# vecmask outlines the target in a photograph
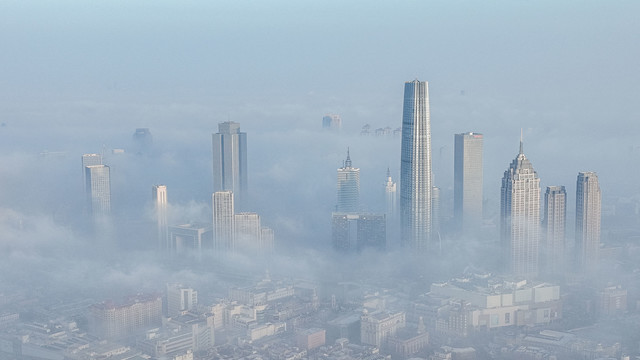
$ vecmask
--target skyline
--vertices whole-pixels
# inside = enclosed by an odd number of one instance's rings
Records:
[[[288,336],[309,324],[328,330],[333,316],[363,318],[361,309],[406,311],[406,326],[426,329],[431,345],[453,344],[442,325],[466,324],[465,309],[476,313],[468,322],[483,333],[478,351],[500,350],[508,342],[492,341],[504,329],[518,337],[538,331],[584,329],[605,349],[614,342],[626,352],[639,355],[640,334],[640,182],[640,112],[634,104],[640,95],[640,73],[636,71],[640,50],[639,3],[628,1],[573,3],[510,1],[483,3],[469,1],[310,3],[279,0],[262,3],[230,2],[115,1],[90,4],[69,2],[33,3],[10,0],[0,4],[0,244],[0,315],[17,317],[28,328],[46,310],[103,303],[135,294],[163,292],[170,283],[194,291],[189,302],[223,311],[237,311],[222,299],[239,295],[243,286],[266,286],[296,283],[305,287],[287,307],[269,305],[255,322],[272,321],[272,311],[301,308],[308,318],[287,327]],[[405,127],[408,84],[424,84],[429,140],[418,147],[429,161],[420,174],[430,199],[419,218],[440,229],[425,254],[400,244],[400,199],[407,186]],[[515,271],[500,271],[501,254],[501,187],[525,167],[534,186],[528,188],[529,215],[539,236],[518,259],[539,257],[539,269],[524,265]],[[476,189],[483,212],[481,226],[464,234],[454,232],[457,134],[482,134],[482,165]],[[216,134],[225,128],[239,132],[242,166],[247,203],[238,193],[216,188]],[[598,203],[585,217],[598,236],[589,236],[587,250],[597,254],[596,274],[579,274],[568,260],[579,253],[580,174],[593,174],[588,198]],[[87,162],[109,171],[109,218],[87,226]],[[340,169],[351,168],[351,153],[358,172],[356,213],[335,213]],[[450,298],[437,309],[426,303],[429,291]],[[483,289],[455,301],[451,296],[474,283]],[[554,251],[544,226],[556,223]],[[482,294],[505,291],[497,305]],[[556,192],[553,204],[539,192],[547,187]],[[534,303],[520,303],[524,289],[534,295]],[[514,273],[541,281],[524,284]],[[520,129],[521,149],[515,160],[515,143]],[[213,320],[234,318],[217,312]],[[83,332],[82,317],[72,319]],[[235,343],[234,335],[217,338]],[[83,176],[77,171],[83,154]]]

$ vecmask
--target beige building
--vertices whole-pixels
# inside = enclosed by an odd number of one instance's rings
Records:
[[[137,332],[153,326],[159,326],[162,322],[162,296],[157,295],[138,295],[130,298],[123,304],[117,305],[112,302],[105,302],[98,304],[92,305],[89,310],[89,324],[90,332],[99,337],[109,339],[118,339],[128,337]]]
[[[361,317],[361,344],[373,345],[379,348],[384,345],[389,337],[395,335],[399,329],[406,327],[406,317],[404,312],[390,313],[383,311],[377,311],[370,313],[366,310],[363,310]]]
[[[597,269],[599,258],[599,253],[601,230],[601,193],[596,172],[579,172],[577,179],[576,202],[576,227],[575,234],[576,238],[575,247],[578,267],[584,274],[593,274]]]

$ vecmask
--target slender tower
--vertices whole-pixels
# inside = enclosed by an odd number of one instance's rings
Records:
[[[599,250],[601,231],[601,191],[599,185],[597,174],[594,172],[579,172],[577,179],[576,202],[576,228],[575,232],[576,240],[575,245],[578,267],[584,274],[593,274],[597,269],[599,257]]]
[[[566,191],[564,186],[548,186],[545,193],[543,225],[544,237],[544,245],[542,246],[541,255],[543,255],[543,261],[541,261],[542,268],[550,275],[562,275],[565,269],[566,258],[565,257],[565,239],[566,217]]]
[[[358,211],[359,203],[360,173],[360,169],[352,167],[349,150],[348,150],[346,159],[343,167],[337,170],[337,212],[346,213],[354,213]]]
[[[519,153],[504,173],[501,190],[501,237],[502,247],[504,251],[503,258],[506,262],[506,272],[513,275],[535,278],[538,274],[539,241],[540,233],[540,180],[531,163],[525,156],[523,152],[522,138]]]
[[[214,251],[219,253],[229,251],[235,251],[234,224],[234,195],[232,191],[219,191],[212,194],[213,212],[214,246]]]
[[[223,191],[233,191],[237,207],[241,208],[245,207],[248,185],[247,162],[247,146],[246,133],[240,131],[240,124],[233,122],[226,122],[218,124],[219,132],[212,135],[213,163],[213,178],[214,192]]]
[[[483,134],[470,132],[466,133],[455,134],[454,138],[455,142],[454,165],[454,219],[457,229],[466,232],[472,232],[478,229],[482,222],[483,202],[483,162],[482,158],[483,144]]]
[[[170,250],[170,246],[168,232],[167,207],[168,206],[167,197],[167,187],[164,185],[152,185],[152,200],[154,203],[154,207],[157,223],[158,247],[160,251],[166,251]]]
[[[432,173],[431,150],[430,117],[428,89],[428,83],[416,80],[405,83],[402,130],[400,194],[401,230],[402,244],[418,251],[427,251],[430,244],[432,224]]]

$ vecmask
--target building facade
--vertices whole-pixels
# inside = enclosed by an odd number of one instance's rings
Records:
[[[213,210],[214,249],[215,252],[235,251],[235,247],[234,232],[235,234],[234,223],[234,193],[231,191],[219,191],[212,194]]]
[[[332,218],[332,241],[333,247],[336,251],[343,252],[361,251],[367,248],[382,250],[386,250],[386,216],[383,214],[357,214],[333,213]]]
[[[483,210],[483,135],[478,133],[469,132],[465,133],[455,134],[454,139],[454,219],[457,230],[465,232],[471,232],[478,229],[482,222]]]
[[[418,251],[425,251],[429,248],[432,228],[432,206],[431,202],[432,186],[431,136],[430,125],[430,115],[428,89],[428,83],[416,80],[405,83],[403,112],[402,133],[401,158],[400,201],[401,223],[401,237],[403,245]]]
[[[519,153],[505,172],[502,179],[500,225],[501,223],[501,244],[504,251],[503,256],[506,272],[513,275],[535,278],[538,273],[540,226],[540,180],[531,163],[524,155],[521,140]]]
[[[212,135],[213,161],[213,178],[214,192],[223,191],[233,191],[238,208],[243,208],[245,205],[248,188],[247,153],[247,144],[246,133],[240,131],[240,124],[233,122],[226,122],[218,124],[219,132]]]
[[[197,291],[191,288],[183,286],[182,284],[167,284],[166,288],[167,304],[167,316],[172,317],[179,316],[185,311],[191,310],[196,308],[198,301]]]
[[[543,239],[544,242],[541,251],[542,258],[541,265],[547,274],[552,275],[560,275],[564,273],[566,263],[565,252],[566,206],[566,191],[564,186],[548,186],[545,193],[543,225],[543,230],[544,234]]]
[[[585,274],[596,272],[598,266],[601,229],[601,191],[599,185],[597,174],[594,172],[580,172],[577,177],[576,200],[576,211],[575,248],[578,268]]]

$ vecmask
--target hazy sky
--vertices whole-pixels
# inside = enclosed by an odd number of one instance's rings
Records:
[[[74,162],[81,153],[128,146],[135,127],[149,127],[163,156],[148,165],[147,178],[134,187],[145,192],[152,182],[168,182],[173,199],[207,202],[211,192],[210,135],[221,121],[234,120],[249,134],[250,185],[259,210],[286,217],[289,209],[316,203],[318,217],[334,203],[336,170],[350,145],[354,164],[362,169],[364,202],[372,203],[388,165],[396,178],[399,171],[399,140],[360,139],[357,134],[362,125],[400,127],[403,83],[416,78],[430,82],[433,149],[436,184],[443,188],[444,202],[452,189],[453,133],[473,130],[485,134],[485,196],[496,213],[501,175],[517,152],[520,127],[525,129],[525,152],[542,178],[542,185],[566,185],[572,200],[578,170],[598,171],[605,196],[639,195],[638,164],[640,159],[638,99],[640,95],[640,26],[637,20],[640,4],[636,1],[406,1],[402,2],[362,1],[262,1],[4,1],[0,3],[0,122],[1,180],[28,188],[22,178],[35,175],[26,156],[44,150],[67,151]],[[341,138],[318,134],[323,113],[340,113],[345,126]],[[8,203],[16,188],[2,187],[0,199]],[[271,201],[275,196],[287,198],[274,205]]]

